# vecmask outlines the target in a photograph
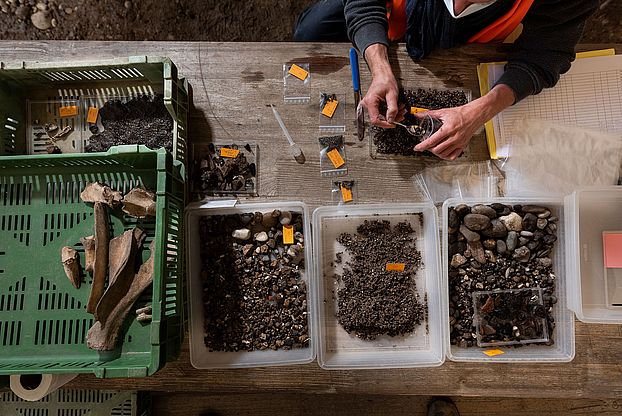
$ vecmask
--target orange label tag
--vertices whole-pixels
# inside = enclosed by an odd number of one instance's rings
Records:
[[[220,155],[221,157],[232,158],[236,158],[238,155],[240,151],[238,149],[234,149],[223,147],[221,148],[220,149]]]
[[[386,266],[386,271],[404,271],[405,269],[405,264],[403,263],[387,263]]]
[[[414,115],[415,114],[429,111],[428,109],[416,107],[411,107],[410,109],[410,113]]]
[[[330,159],[335,168],[338,168],[344,165],[345,163],[344,159],[342,157],[337,149],[333,149],[328,152],[327,153],[328,158]]]
[[[294,229],[292,225],[284,225],[283,228],[283,243],[286,244],[294,244]]]
[[[347,202],[351,202],[353,199],[352,190],[349,188],[342,185],[340,188],[341,188],[342,200],[347,203]]]
[[[493,349],[491,350],[487,350],[483,351],[484,354],[490,357],[491,357],[504,354],[504,351],[497,349]]]
[[[288,73],[299,79],[303,81],[307,78],[309,74],[306,70],[299,66],[293,63],[289,69]]]
[[[67,117],[74,116],[78,114],[78,107],[76,106],[65,106],[59,108],[59,113],[60,117]]]
[[[99,109],[95,107],[91,107],[88,109],[87,118],[87,122],[91,124],[95,124],[97,122],[98,114]]]
[[[325,116],[331,118],[332,118],[335,112],[338,105],[338,100],[331,100],[327,101],[323,108],[321,113]]]

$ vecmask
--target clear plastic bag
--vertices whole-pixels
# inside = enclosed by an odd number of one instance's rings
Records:
[[[413,178],[415,188],[420,189],[422,183],[430,199],[435,203],[439,204],[450,198],[491,198],[500,196],[499,185],[502,179],[502,175],[490,161],[467,163],[453,163],[426,168],[421,174],[417,175]]]
[[[622,138],[613,134],[566,125],[562,125],[543,120],[525,120],[516,132],[515,139],[510,149],[510,156],[503,162],[501,167],[505,173],[505,196],[523,196],[568,195],[578,188],[585,186],[601,186],[617,184],[622,160]]]

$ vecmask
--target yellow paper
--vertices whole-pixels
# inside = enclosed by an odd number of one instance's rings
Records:
[[[221,148],[220,149],[220,156],[223,157],[230,158],[234,158],[238,156],[239,152],[239,150],[238,149],[234,149],[223,147]]]
[[[342,199],[344,203],[351,202],[353,199],[352,190],[349,188],[342,185],[340,188],[341,188]]]
[[[403,263],[387,263],[386,266],[386,271],[404,271],[405,269],[405,264]]]
[[[74,116],[78,114],[78,107],[76,106],[64,106],[59,108],[59,113],[60,117],[69,117]]]
[[[344,165],[345,163],[344,159],[342,157],[337,149],[332,149],[331,151],[327,152],[327,155],[330,160],[335,168],[338,168]]]
[[[309,74],[306,70],[299,66],[295,64],[292,64],[288,72],[290,74],[299,79],[303,81],[307,78]]]
[[[91,124],[95,124],[97,122],[98,114],[99,109],[95,107],[91,107],[88,109],[87,118],[87,122]]]
[[[410,109],[410,113],[414,115],[415,114],[416,114],[429,111],[428,109],[416,107],[411,107]]]
[[[491,357],[504,354],[504,351],[503,351],[499,349],[494,349],[490,350],[486,350],[482,351],[484,354],[490,357]]]
[[[294,244],[294,229],[292,225],[284,225],[283,228],[283,243],[286,244]]]
[[[335,100],[331,100],[327,101],[323,108],[321,113],[327,117],[332,118],[336,109],[338,105],[338,100],[334,99]]]

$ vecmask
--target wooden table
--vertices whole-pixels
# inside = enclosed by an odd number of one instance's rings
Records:
[[[0,42],[0,61],[52,61],[101,59],[133,55],[170,56],[192,85],[193,103],[189,119],[191,143],[218,139],[256,141],[261,148],[260,181],[260,197],[304,200],[312,209],[331,200],[329,181],[320,178],[317,140],[318,106],[316,98],[321,91],[344,92],[349,101],[346,113],[349,125],[346,137],[350,176],[358,181],[359,202],[412,201],[416,196],[408,179],[423,167],[423,162],[370,159],[367,139],[359,143],[355,134],[348,52],[350,44],[138,42],[38,42]],[[101,380],[89,375],[81,376],[66,386],[76,388],[131,389],[179,392],[203,391],[213,393],[268,393],[272,392],[407,395],[450,395],[515,397],[622,398],[622,325],[588,325],[576,322],[576,359],[568,364],[468,364],[447,362],[439,368],[344,371],[326,371],[313,364],[288,367],[199,371],[190,366],[187,340],[180,358],[150,378]],[[479,96],[475,68],[476,63],[504,59],[503,48],[475,45],[437,53],[420,64],[413,63],[402,46],[390,50],[390,57],[399,82],[402,86],[463,87],[472,90],[474,97]],[[305,61],[312,65],[312,102],[307,105],[284,105],[282,99],[282,64],[289,61]],[[303,165],[297,164],[284,150],[285,140],[267,104],[271,103],[277,105],[292,135],[302,147],[308,161]],[[483,135],[472,141],[471,160],[481,160],[488,157]],[[364,91],[370,82],[369,73],[362,63],[362,85]],[[581,45],[582,50],[598,48],[605,45]],[[622,45],[613,45],[620,54]]]

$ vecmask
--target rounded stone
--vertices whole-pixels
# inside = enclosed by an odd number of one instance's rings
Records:
[[[510,231],[506,239],[507,250],[510,251],[514,251],[518,244],[518,233],[514,231]]]
[[[462,218],[466,215],[470,213],[470,208],[468,205],[464,204],[458,204],[454,209],[461,219]]]
[[[523,218],[523,229],[529,231],[534,231],[537,227],[537,217],[531,213],[527,213]]]
[[[464,218],[464,225],[468,228],[473,231],[480,231],[484,229],[489,226],[490,222],[490,218],[484,215],[480,214],[467,214]]]
[[[497,215],[496,211],[492,208],[488,206],[482,204],[478,204],[471,208],[471,213],[473,214],[477,214],[484,215],[490,218],[491,219],[493,219],[497,217]]]
[[[460,224],[460,218],[457,213],[455,209],[451,208],[448,212],[448,226],[451,228],[458,228]]]
[[[542,230],[547,226],[548,222],[545,218],[538,218],[536,224],[538,229]]]
[[[521,262],[528,262],[531,254],[530,250],[526,247],[523,246],[516,249],[514,252],[513,258],[518,261]]]
[[[51,19],[47,13],[42,11],[38,11],[31,15],[31,20],[33,24],[37,29],[42,30],[46,30],[52,27]]]
[[[505,253],[507,250],[508,249],[506,244],[507,243],[502,240],[498,240],[497,239],[496,244],[497,253],[501,255]]]
[[[460,232],[464,237],[466,240],[470,242],[475,241],[479,241],[481,237],[480,238],[480,234],[470,230],[464,224],[460,226]]]
[[[522,231],[523,224],[523,220],[519,214],[513,212],[505,216],[500,217],[499,220],[504,224],[508,231],[514,231],[518,232]]]
[[[497,239],[498,238],[504,238],[507,236],[508,232],[507,228],[497,219],[492,219],[488,227],[482,231],[483,235],[488,237]]]

